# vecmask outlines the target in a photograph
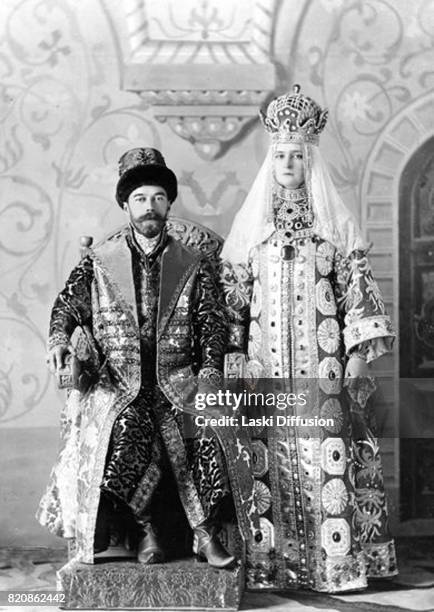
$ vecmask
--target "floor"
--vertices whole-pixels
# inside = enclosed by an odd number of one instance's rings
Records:
[[[381,581],[371,584],[368,590],[362,593],[346,595],[329,595],[304,592],[282,593],[245,593],[240,610],[260,612],[266,611],[279,612],[287,611],[292,612],[397,612],[405,610],[422,612],[434,612],[434,538],[413,538],[398,540],[398,550],[400,569],[400,575],[391,581]],[[65,561],[64,550],[0,549],[0,591],[23,590],[53,590],[55,586],[55,572]],[[28,606],[21,608],[26,612],[34,610],[55,611],[56,607],[41,607]],[[19,610],[21,606],[14,606],[14,610]],[[1,604],[0,610],[7,608]]]

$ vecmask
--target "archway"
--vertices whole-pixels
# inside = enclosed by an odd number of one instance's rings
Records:
[[[401,397],[400,406],[401,437],[400,442],[401,489],[400,504],[401,520],[434,519],[434,380],[434,338],[434,136],[417,149],[405,166],[400,179],[399,227],[400,341],[400,377],[415,379],[411,384],[412,392],[406,400]]]
[[[370,256],[375,275],[383,292],[388,310],[392,315],[397,329],[400,321],[400,284],[405,283],[404,278],[400,277],[400,200],[402,180],[408,167],[410,173],[413,166],[411,160],[434,137],[434,117],[432,110],[434,103],[434,93],[431,92],[416,99],[388,122],[375,144],[368,159],[362,183],[361,195],[362,209],[362,223],[367,238],[373,245]],[[401,522],[400,532],[404,531],[402,521],[407,517],[401,516],[399,510],[401,504],[400,491],[400,470],[401,443],[399,436],[400,375],[408,376],[408,370],[401,372],[399,346],[408,346],[405,333],[402,339],[398,328],[398,339],[392,355],[379,361],[376,372],[384,380],[390,380],[390,384],[384,384],[384,403],[389,416],[382,446],[385,459],[385,482],[391,494],[393,516],[396,522]],[[430,520],[426,525],[427,530],[433,526]],[[408,289],[404,286],[401,293],[406,294]]]

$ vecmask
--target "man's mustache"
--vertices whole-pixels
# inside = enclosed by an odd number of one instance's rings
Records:
[[[138,222],[155,221],[164,222],[165,218],[166,217],[164,217],[158,213],[153,211],[149,211],[151,212],[146,213],[137,219]]]

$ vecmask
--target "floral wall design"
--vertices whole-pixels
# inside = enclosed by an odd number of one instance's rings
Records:
[[[239,151],[245,152],[245,145],[234,148],[221,162],[210,164],[198,158],[188,143],[177,139],[168,127],[158,123],[138,95],[121,91],[121,54],[114,21],[124,16],[116,2],[59,0],[4,1],[0,8],[2,28],[0,39],[0,122],[2,133],[0,156],[0,241],[1,259],[0,322],[4,344],[0,358],[0,427],[56,426],[61,399],[45,367],[45,340],[50,305],[78,257],[79,235],[92,235],[97,240],[125,221],[114,200],[118,157],[129,148],[145,144],[159,148],[164,152],[167,162],[177,173],[182,191],[174,208],[174,214],[198,220],[222,234],[227,232],[234,213],[240,205],[257,168],[261,155],[249,155],[240,162]],[[260,148],[263,134],[251,137],[250,149]]]

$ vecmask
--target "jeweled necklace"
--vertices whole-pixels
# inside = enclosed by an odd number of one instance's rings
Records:
[[[307,190],[304,186],[297,189],[288,189],[279,185],[275,185],[273,189],[273,199],[274,221],[277,237],[285,243],[282,247],[282,258],[286,260],[294,259],[295,253],[295,247],[294,242],[298,239],[310,238],[312,236],[313,216]]]

